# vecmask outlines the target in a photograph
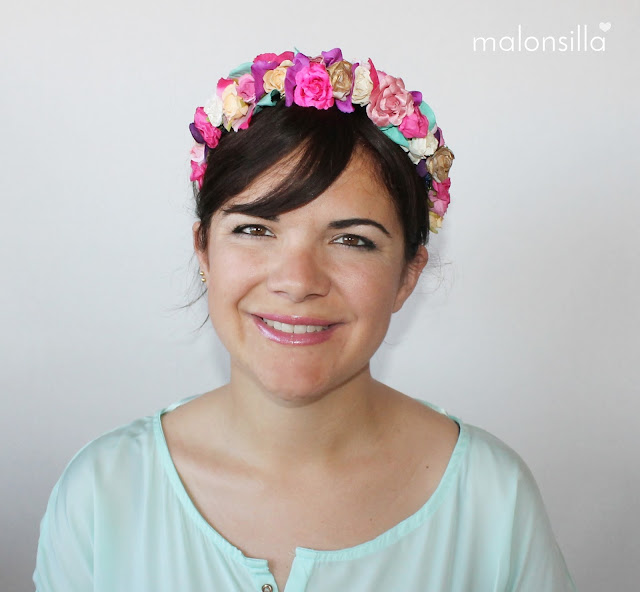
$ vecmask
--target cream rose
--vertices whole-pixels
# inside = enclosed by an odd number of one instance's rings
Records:
[[[293,65],[293,62],[289,60],[284,60],[278,67],[273,70],[266,71],[263,78],[264,91],[268,93],[274,90],[278,90],[282,95],[285,91],[284,88],[284,84],[287,68]]]
[[[329,74],[334,97],[339,100],[343,100],[350,94],[353,81],[352,72],[352,64],[344,59],[340,61],[336,62],[327,68]]]
[[[247,104],[237,93],[237,83],[235,82],[228,85],[224,90],[221,98],[223,106],[223,113],[227,121],[227,129],[230,129],[234,121],[240,119],[247,114],[249,106]]]
[[[434,154],[438,147],[438,141],[432,133],[429,133],[425,138],[414,138],[409,140],[409,148],[403,148],[407,151],[410,158],[414,164],[418,164],[421,159],[427,156]]]
[[[427,161],[426,165],[428,171],[436,182],[440,183],[446,180],[454,158],[453,154],[449,148],[442,146],[435,151],[435,152]]]
[[[365,65],[358,65],[355,70],[354,77],[354,81],[352,95],[351,99],[353,104],[356,104],[364,106],[368,104],[373,87],[373,83],[371,79],[369,64]]]

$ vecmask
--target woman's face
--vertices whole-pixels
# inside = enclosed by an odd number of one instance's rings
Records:
[[[413,261],[405,266],[403,229],[386,190],[370,171],[367,160],[356,154],[341,176],[320,196],[308,204],[272,219],[218,210],[212,219],[207,251],[196,251],[207,281],[209,313],[216,332],[231,356],[232,380],[239,375],[279,399],[299,404],[319,397],[368,369],[369,361],[386,334],[392,313],[398,311],[412,291],[427,260],[427,250],[422,246]],[[279,179],[264,176],[225,205],[254,201]],[[195,240],[199,223],[193,227]],[[287,174],[284,166],[279,174]]]

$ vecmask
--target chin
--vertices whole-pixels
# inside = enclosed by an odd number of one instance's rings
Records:
[[[271,397],[274,401],[280,401],[284,404],[294,406],[311,402],[319,399],[332,388],[325,380],[315,380],[309,376],[293,377],[290,375],[285,377],[273,377],[273,380],[265,379],[259,381],[265,391],[269,393]]]

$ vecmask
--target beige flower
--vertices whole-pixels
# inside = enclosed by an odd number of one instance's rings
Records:
[[[353,90],[351,99],[353,104],[358,104],[364,106],[369,103],[371,92],[373,88],[373,83],[371,79],[369,64],[365,65],[358,65],[355,70]]]
[[[240,119],[247,114],[249,107],[247,103],[237,94],[237,83],[234,82],[225,88],[222,94],[223,111],[226,121],[226,130],[230,129],[234,121]]]
[[[429,211],[429,228],[430,232],[437,234],[442,225],[443,217],[435,213],[436,212]]]
[[[430,158],[428,158],[426,163],[428,171],[436,182],[440,183],[447,179],[449,175],[449,171],[452,165],[454,155],[450,149],[444,146],[440,146]]]
[[[287,68],[293,65],[293,62],[289,60],[284,60],[278,67],[273,70],[268,70],[264,75],[263,80],[263,84],[265,92],[268,93],[273,90],[277,90],[282,94],[284,94],[284,84]]]
[[[353,80],[352,73],[352,64],[344,59],[340,61],[336,62],[327,68],[328,71],[333,92],[333,97],[339,100],[344,100],[351,90]]]

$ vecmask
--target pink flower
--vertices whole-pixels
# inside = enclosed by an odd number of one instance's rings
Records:
[[[223,93],[227,86],[234,84],[235,80],[231,78],[227,79],[223,78],[220,78],[217,84],[216,92],[219,97],[222,97]]]
[[[194,122],[195,126],[202,136],[205,142],[210,148],[214,148],[217,146],[222,133],[220,129],[211,124],[206,113],[205,112],[203,107],[197,107],[194,117]]]
[[[444,216],[447,210],[448,206],[448,202],[436,198],[433,201],[433,207],[429,210],[442,217]]]
[[[203,161],[205,157],[204,152],[204,145],[196,142],[192,148],[190,152],[191,161],[199,163]]]
[[[202,182],[207,166],[206,162],[198,163],[192,160],[191,163],[191,167],[192,171],[190,177],[190,181],[196,181],[199,189],[202,187]]]
[[[432,189],[429,193],[429,196],[434,205],[430,210],[443,217],[447,210],[450,200],[449,188],[452,180],[448,178],[439,183],[432,179]]]
[[[319,109],[327,109],[334,105],[334,99],[329,74],[324,65],[314,62],[310,62],[308,66],[304,67],[295,73],[295,81],[294,102],[299,105],[304,107],[313,106]]]
[[[251,74],[243,74],[238,80],[237,93],[246,103],[250,103],[255,102],[255,90],[254,79]]]
[[[390,125],[399,126],[407,115],[413,114],[414,108],[413,98],[409,91],[406,90],[402,79],[393,77],[378,70],[379,80],[379,86],[374,87],[371,93],[370,102],[367,106],[367,114],[372,121],[379,127],[384,127]]]
[[[400,132],[407,138],[424,138],[428,135],[429,122],[426,116],[422,114],[420,110],[414,107],[413,113],[404,117],[399,127]]]

